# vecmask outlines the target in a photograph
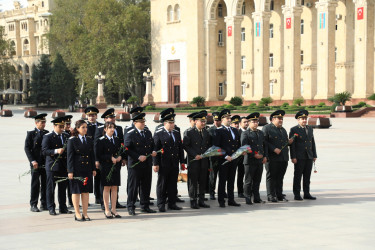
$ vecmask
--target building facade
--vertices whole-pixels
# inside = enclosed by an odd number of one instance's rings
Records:
[[[151,0],[152,50],[152,68],[154,75],[152,91],[156,104],[176,105],[189,103],[195,96],[204,96],[209,105],[219,105],[235,96],[243,97],[245,103],[257,102],[264,97],[272,97],[276,103],[291,102],[296,98],[303,97],[308,105],[324,102],[336,93],[347,91],[352,93],[354,102],[365,100],[370,95],[374,93],[374,0],[188,0]]]
[[[51,14],[51,10],[53,6],[52,0],[28,0],[27,7],[22,7],[18,1],[14,1],[14,9],[2,12],[0,12],[0,26],[3,26],[5,30],[5,39],[10,40],[12,46],[14,51],[10,60],[13,65],[19,74],[18,74],[4,84],[4,89],[11,88],[21,91],[27,91],[30,83],[32,69],[39,61],[42,54],[49,54],[48,43],[45,34],[49,32],[50,22],[49,18]],[[15,99],[21,102],[27,98],[27,93],[22,95],[8,96],[3,96],[3,98],[12,101]]]

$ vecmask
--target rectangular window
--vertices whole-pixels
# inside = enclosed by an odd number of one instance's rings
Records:
[[[223,37],[223,32],[224,31],[220,30],[218,32],[218,46],[223,47],[224,46]]]
[[[270,6],[270,10],[273,11],[274,9],[274,0],[271,0]]]
[[[301,4],[303,7],[304,3],[304,0],[301,0]]]
[[[301,23],[301,35],[304,34],[304,21],[302,18]]]
[[[242,96],[245,96],[246,90],[246,83],[244,82],[242,82],[241,86],[242,92]]]
[[[246,57],[245,56],[241,56],[241,69],[245,69],[246,67]]]
[[[304,53],[301,49],[301,65],[304,64]]]
[[[241,41],[245,41],[245,28],[241,28]]]
[[[243,2],[241,12],[242,15],[245,15],[246,13],[246,7],[245,2]]]
[[[218,17],[223,17],[223,9],[222,4],[219,4],[218,7]]]
[[[223,86],[224,84],[223,83],[219,83],[219,96],[223,96],[224,95]]]
[[[272,38],[274,37],[273,28],[274,27],[273,24],[270,24],[269,33],[269,37]]]
[[[274,59],[273,54],[272,52],[269,56],[269,67],[273,67],[273,63]]]

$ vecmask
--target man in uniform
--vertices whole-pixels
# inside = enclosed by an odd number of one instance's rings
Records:
[[[245,172],[245,178],[244,189],[246,200],[246,204],[251,205],[252,203],[252,195],[254,199],[254,203],[263,203],[260,197],[259,188],[262,176],[263,170],[263,165],[267,160],[267,154],[268,150],[265,144],[263,132],[257,129],[259,124],[259,118],[260,114],[258,112],[254,112],[245,118],[249,121],[249,128],[241,134],[241,145],[248,145],[252,148],[252,153],[245,155],[243,161]]]
[[[159,118],[161,122],[165,117],[166,116],[171,114],[175,114],[173,113],[175,112],[173,108],[167,108],[160,112],[160,116]],[[164,127],[164,125],[162,121],[161,124],[157,125],[155,129],[155,133],[156,132],[160,129]],[[176,130],[180,133],[181,132],[179,127],[175,124],[174,126],[174,130]]]
[[[243,160],[243,156],[240,156],[237,160],[237,183],[238,197],[241,198],[245,198],[243,192],[243,187],[244,171]],[[231,119],[231,127],[235,128],[238,130],[240,138],[243,130],[240,125],[241,120],[242,120],[240,116],[238,115],[234,115]]]
[[[111,109],[107,109],[102,115],[101,118],[103,118],[105,122],[110,122],[115,123],[116,121],[116,116],[113,108],[109,108]],[[101,126],[98,126],[95,133],[94,142],[94,150],[96,147],[96,145],[99,138],[103,136],[104,129],[104,125],[99,125]],[[122,143],[124,140],[123,130],[121,126],[117,125],[115,125],[115,130],[114,135],[118,137]],[[100,201],[102,202],[101,205],[102,210],[105,210],[102,196],[103,188],[101,184],[100,186],[101,191]],[[118,199],[119,195],[117,195],[117,199],[116,208],[124,208],[127,206],[121,205],[118,201]],[[96,169],[98,170],[100,165],[98,160],[97,159],[95,163],[96,165]],[[122,160],[122,164],[124,167],[125,163],[125,160]],[[119,188],[118,191],[119,193]]]
[[[216,185],[216,181],[219,169],[219,157],[210,157],[210,162],[209,181],[209,187],[210,199],[212,200],[216,200],[215,195]],[[214,125],[209,128],[208,131],[212,139],[215,137],[215,130],[221,127],[221,121],[219,117],[220,112],[213,112],[212,114],[214,121]]]
[[[140,113],[132,118],[135,128],[128,131],[125,140],[125,147],[127,147],[128,163],[128,176],[129,174],[128,182],[128,197],[127,204],[129,215],[135,215],[135,204],[137,199],[139,186],[140,188],[140,203],[142,212],[151,213],[157,212],[151,209],[150,208],[150,195],[152,179],[152,160],[149,156],[156,156],[156,152],[154,150],[154,141],[151,132],[147,129],[145,129],[145,113]],[[137,162],[138,164],[133,167]]]
[[[293,190],[295,200],[303,200],[300,194],[301,188],[301,179],[303,175],[303,185],[304,199],[314,200],[317,199],[310,194],[310,180],[313,162],[315,162],[317,158],[316,148],[315,143],[312,127],[307,125],[308,111],[303,110],[298,112],[295,116],[298,122],[298,125],[293,127],[290,129],[289,138],[293,137],[296,133],[297,135],[294,140],[290,147],[291,159],[294,165],[294,169]]]
[[[267,176],[267,191],[268,201],[276,202],[279,201],[289,201],[282,195],[283,187],[283,180],[287,169],[289,156],[288,151],[288,147],[285,145],[289,145],[294,141],[291,139],[288,140],[288,135],[286,131],[283,127],[283,118],[286,112],[282,110],[277,110],[270,115],[271,123],[263,127],[263,131],[265,138],[266,144],[268,148],[269,164],[266,164]]]
[[[218,147],[224,150],[226,154],[224,158],[220,158],[219,167],[219,179],[218,196],[218,200],[220,207],[225,207],[225,188],[227,185],[228,205],[231,206],[240,206],[240,204],[236,203],[234,199],[234,185],[237,166],[237,159],[232,160],[231,156],[240,146],[240,138],[238,130],[230,126],[231,122],[231,117],[229,109],[225,109],[220,112],[219,118],[222,122],[222,127],[216,129],[216,135],[213,140],[213,144]],[[222,165],[224,161],[228,161],[228,164]]]
[[[30,207],[30,211],[34,212],[38,212],[41,210],[47,210],[46,195],[46,171],[44,166],[45,162],[45,158],[42,152],[42,140],[44,135],[48,133],[48,131],[44,129],[46,124],[46,118],[47,114],[43,113],[33,117],[35,120],[35,126],[34,130],[28,131],[26,137],[24,149],[28,159],[30,163],[31,171],[31,184]],[[37,206],[38,202],[39,193],[40,191],[40,197],[41,205],[39,210]]]
[[[180,132],[174,129],[175,114],[164,115],[161,121],[165,127],[159,129],[154,135],[154,150],[155,152],[163,149],[163,153],[158,153],[153,159],[153,170],[158,173],[157,190],[157,204],[160,212],[165,212],[165,206],[168,197],[168,208],[172,210],[180,210],[183,208],[176,206],[177,192],[177,179],[179,171],[179,162],[183,167],[184,163],[184,155]]]
[[[71,136],[71,129],[72,131],[71,124],[71,120],[73,116],[72,115],[68,115],[63,117],[65,125],[64,130],[66,134],[68,134],[69,139]],[[68,183],[67,185],[67,191],[69,207],[73,207],[72,196],[70,189],[70,185]]]
[[[205,192],[206,186],[206,178],[208,173],[209,163],[208,158],[202,159],[200,155],[207,151],[207,149],[211,147],[212,143],[210,134],[206,129],[206,120],[207,112],[202,112],[197,114],[193,117],[195,124],[194,128],[187,130],[184,136],[183,142],[184,148],[188,155],[188,186],[191,208],[195,209],[204,208],[209,208],[209,205],[205,204],[204,199]]]
[[[96,107],[90,106],[92,107],[87,107],[84,111],[86,115],[88,120],[87,123],[87,134],[86,136],[91,138],[94,140],[96,129],[104,124],[97,122],[97,115],[99,111]],[[98,167],[96,170],[96,175],[94,178],[94,188],[95,200],[95,204],[101,204],[103,203],[100,184],[101,175],[100,170]]]
[[[47,206],[50,215],[56,215],[54,199],[55,181],[59,179],[54,177],[67,177],[67,167],[66,144],[69,136],[64,131],[64,121],[62,116],[53,120],[52,122],[54,125],[54,131],[50,132],[43,136],[42,145],[42,153],[46,158],[45,165],[47,178],[46,183],[46,190]],[[58,183],[58,190],[59,212],[63,214],[73,213],[67,209],[66,202],[66,192],[68,181],[63,181]]]

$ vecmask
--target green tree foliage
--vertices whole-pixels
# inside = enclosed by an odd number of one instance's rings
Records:
[[[328,98],[328,101],[333,102],[333,103],[338,105],[342,105],[344,106],[346,102],[351,100],[352,94],[350,92],[346,91],[343,92],[335,94],[333,97]]]
[[[201,96],[196,96],[198,97],[194,97],[190,103],[192,104],[196,104],[199,107],[204,107],[205,105],[205,98]]]
[[[68,106],[73,104],[75,99],[77,95],[76,90],[76,81],[74,76],[68,68],[61,55],[57,54],[55,59],[53,63],[50,82],[51,82],[51,93],[53,98],[53,102],[54,102],[59,106],[57,107],[67,108]]]
[[[261,98],[260,103],[258,104],[262,105],[267,106],[273,102],[273,99],[270,97],[264,97],[266,98]]]
[[[0,25],[0,84],[1,82],[0,87],[2,90],[4,87],[4,82],[2,81],[8,82],[13,75],[17,74],[15,67],[9,62],[9,59],[11,59],[13,54],[14,54],[15,49],[13,44],[11,44],[10,40],[7,40],[4,33],[4,27]]]
[[[232,97],[229,102],[231,104],[235,106],[241,106],[243,103],[243,101],[241,97],[235,96],[236,97]]]
[[[298,106],[302,106],[300,105],[303,104],[305,101],[303,97],[301,97],[296,99],[293,101],[293,105],[294,104]]]
[[[85,93],[89,98],[93,98],[97,87],[94,77],[99,71],[104,73],[107,79],[105,84],[106,96],[109,100],[114,95],[126,93],[136,96],[143,96],[145,90],[142,74],[149,67],[151,60],[151,47],[150,36],[151,32],[150,13],[150,2],[146,0],[83,0],[79,1],[73,0],[56,0],[56,6],[51,17],[51,29],[48,35],[51,53],[60,53],[70,69],[75,71],[78,79],[85,82]]]
[[[37,106],[42,103],[47,103],[49,106],[51,102],[51,75],[52,69],[50,60],[48,55],[42,55],[39,64],[34,67],[32,72],[31,87],[30,91],[31,93],[29,100]]]

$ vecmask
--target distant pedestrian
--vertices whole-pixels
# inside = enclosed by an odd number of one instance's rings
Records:
[[[126,107],[125,106],[125,102],[126,103],[125,99],[122,99],[122,108]]]
[[[4,103],[2,99],[0,102],[1,111],[2,109],[3,111],[3,107]]]

